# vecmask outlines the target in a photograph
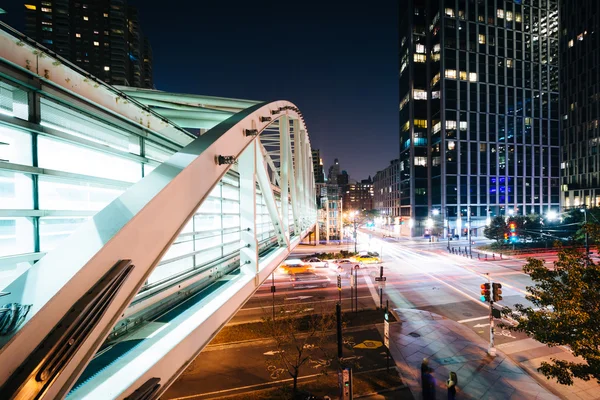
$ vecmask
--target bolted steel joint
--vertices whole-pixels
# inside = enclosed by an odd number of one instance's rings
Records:
[[[216,162],[218,165],[222,165],[226,164],[231,165],[236,163],[236,160],[234,156],[225,156],[219,155],[217,156],[216,157]]]
[[[272,120],[272,118],[270,117],[265,116],[261,116],[260,119],[261,122],[268,122]]]
[[[244,129],[244,135],[247,136],[257,136],[258,134],[258,130],[256,129]]]

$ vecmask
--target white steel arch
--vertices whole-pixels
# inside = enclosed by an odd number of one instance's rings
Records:
[[[58,248],[51,252],[7,287],[4,302],[32,306],[23,324],[11,334],[0,338],[0,397],[20,399],[31,398],[123,398],[144,393],[156,399],[185,368],[208,342],[316,223],[315,187],[309,139],[301,113],[292,103],[285,101],[257,104],[232,115],[181,150],[84,224]],[[219,289],[146,337],[137,350],[112,362],[99,373],[96,379],[81,383],[74,391],[70,390],[117,321],[131,312],[127,307],[186,223],[229,169],[237,162],[240,188],[241,249],[239,256],[240,272],[221,284]],[[256,221],[256,191],[259,190],[275,228],[278,246],[266,256],[260,257]],[[281,198],[279,207],[275,197]]]

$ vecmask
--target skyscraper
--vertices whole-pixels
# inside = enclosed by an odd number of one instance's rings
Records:
[[[561,110],[562,164],[561,162],[563,206],[572,207],[584,205],[591,206],[600,206],[600,162],[598,156],[600,137],[599,125],[600,113],[598,107],[600,100],[600,88],[597,83],[600,79],[600,71],[597,58],[600,51],[600,2],[593,0],[565,0],[561,2],[560,11],[562,34],[560,40],[561,55],[560,60]]]
[[[86,0],[85,2],[72,0],[26,0],[24,5],[26,18],[25,34],[95,76],[110,84],[153,88],[152,67],[152,53],[150,45],[141,32],[137,10],[128,6],[126,0]]]
[[[320,155],[320,149],[312,149],[312,156],[313,166],[314,178],[316,183],[324,183],[325,181],[323,161]]]
[[[450,233],[464,232],[469,220],[472,228],[482,228],[488,218],[498,215],[540,213],[559,208],[558,0],[534,0],[526,2],[501,0],[408,0],[408,9],[402,8],[400,29],[400,176],[401,215],[413,219],[413,235],[422,235],[426,219],[432,218],[439,228],[450,225]]]
[[[340,174],[340,168],[339,161],[337,158],[334,160],[334,164],[331,165],[328,172],[328,183],[333,184],[337,184],[338,175]]]

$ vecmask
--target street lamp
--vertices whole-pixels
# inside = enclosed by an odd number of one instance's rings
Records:
[[[356,211],[355,211],[352,213],[353,217],[354,236],[354,252],[357,253],[357,222],[356,217],[358,212]]]

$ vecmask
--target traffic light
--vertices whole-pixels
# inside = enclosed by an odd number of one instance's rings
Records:
[[[518,238],[516,231],[516,224],[515,222],[511,222],[509,225],[510,233],[510,241],[512,242],[516,242]]]
[[[480,300],[484,302],[489,302],[490,300],[490,284],[488,283],[480,284],[481,292]]]
[[[494,302],[495,302],[499,301],[503,299],[502,294],[502,289],[501,291],[502,285],[499,283],[493,283],[492,286],[492,294],[493,294],[492,298]]]

